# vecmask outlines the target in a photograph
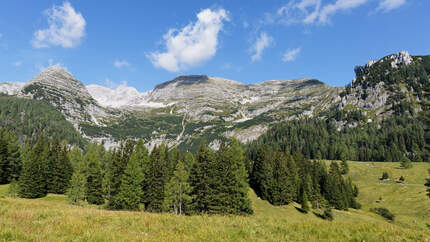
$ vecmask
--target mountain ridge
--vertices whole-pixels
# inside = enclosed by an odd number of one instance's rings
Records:
[[[430,56],[412,57],[408,52],[403,51],[354,68],[356,76],[349,86],[343,87],[330,86],[316,79],[304,78],[293,80],[270,80],[252,84],[247,84],[223,78],[204,75],[181,75],[169,81],[156,85],[152,91],[139,92],[136,88],[122,85],[112,89],[93,84],[85,86],[64,69],[52,67],[46,70],[25,84],[19,84],[12,87],[10,84],[0,84],[0,91],[25,98],[44,100],[59,110],[85,137],[114,145],[121,140],[143,138],[149,147],[164,142],[173,147],[178,146],[183,148],[194,147],[204,139],[215,149],[224,138],[235,137],[244,142],[249,142],[265,132],[272,124],[288,120],[309,117],[330,118],[327,112],[335,110],[347,113],[352,109],[363,112],[366,120],[371,122],[392,115],[395,107],[412,105],[416,112],[420,111],[422,96],[422,88],[427,85],[430,71]],[[339,119],[339,128],[349,125],[358,125],[358,123],[348,124]]]

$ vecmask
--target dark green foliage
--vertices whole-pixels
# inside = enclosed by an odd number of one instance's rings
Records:
[[[340,132],[336,127],[335,120],[331,119],[326,120],[312,119],[292,120],[274,125],[268,132],[255,141],[251,142],[248,146],[249,155],[252,159],[256,157],[260,145],[265,144],[278,147],[283,152],[290,154],[297,152],[301,153],[306,157],[312,159],[344,160],[367,161],[399,161],[406,156],[413,161],[424,161],[428,156],[428,152],[425,147],[426,145],[424,126],[420,118],[411,118],[407,116],[398,116],[385,119],[379,123],[376,122],[363,124],[353,128],[344,127]]]
[[[77,145],[80,147],[85,147],[88,143],[73,126],[71,123],[66,120],[62,114],[53,107],[41,101],[28,99],[24,99],[5,95],[0,95],[0,125],[6,130],[13,130],[16,135],[22,140],[30,140],[43,134],[47,138],[56,138],[67,141],[67,143]],[[33,144],[36,142],[33,139]]]
[[[196,159],[190,174],[190,183],[192,188],[191,192],[192,200],[190,206],[193,213],[218,213],[222,212],[222,207],[218,206],[222,195],[218,193],[217,190],[221,184],[220,177],[217,177],[218,174],[216,168],[216,158],[213,152],[209,149],[208,149],[204,143],[202,143],[199,148],[196,155]]]
[[[68,149],[66,145],[61,145],[58,139],[52,143],[47,161],[48,162],[48,166],[46,174],[48,192],[52,193],[63,194],[67,191],[73,172],[73,168],[68,156]]]
[[[38,198],[46,196],[47,192],[48,192],[47,187],[46,175],[47,167],[47,162],[49,155],[49,147],[47,142],[44,137],[40,137],[35,145],[26,157],[26,159],[23,163],[21,174],[19,178],[19,188],[18,195],[23,198]]]
[[[97,151],[97,146],[93,144],[88,152],[84,158],[86,165],[87,163],[86,189],[86,194],[87,200],[89,204],[94,204],[99,205],[104,204],[104,196],[102,186],[102,181],[103,179],[99,162],[99,157]]]
[[[220,148],[217,152],[216,164],[215,170],[220,174],[215,174],[214,180],[220,180],[220,185],[217,190],[217,196],[220,197],[219,202],[220,209],[219,212],[226,214],[252,214],[253,212],[251,207],[251,203],[248,197],[248,192],[249,188],[247,179],[247,175],[245,167],[245,159],[243,151],[237,140],[233,139],[228,147],[225,143],[222,143]]]
[[[189,175],[183,163],[179,160],[177,164],[174,172],[168,183],[166,184],[164,201],[164,205],[165,211],[172,211],[176,214],[183,214],[188,206],[191,199],[189,195],[191,188],[188,182]]]
[[[309,203],[306,192],[303,192],[300,201],[301,199],[301,209],[304,213],[308,213],[310,209],[309,204]]]
[[[168,150],[167,145],[163,144],[159,147],[155,146],[150,155],[150,160],[149,171],[146,175],[145,180],[147,185],[143,192],[144,196],[145,210],[155,212],[160,212],[163,210],[163,206],[165,191],[165,185],[168,180],[169,168],[169,161]]]
[[[326,220],[332,221],[334,219],[333,214],[333,213],[330,207],[326,207],[323,212],[322,218]]]
[[[8,183],[10,175],[10,166],[8,158],[9,154],[8,153],[8,144],[4,137],[3,133],[0,133],[0,184],[4,184]]]
[[[136,153],[133,153],[121,178],[121,183],[118,194],[115,198],[115,202],[111,208],[115,209],[138,210],[142,197],[142,187],[141,187],[143,179],[143,174],[141,166],[139,163]]]
[[[395,215],[392,213],[386,208],[381,207],[379,208],[371,208],[370,211],[375,213],[391,221],[394,221],[395,219]]]
[[[399,179],[399,181],[404,182],[405,180],[405,179],[402,175]]]
[[[349,171],[349,166],[346,160],[347,159],[343,159],[341,163],[341,171],[342,175],[344,175],[348,173]]]
[[[260,198],[266,200],[275,205],[283,205],[294,201],[302,204],[304,198],[312,203],[313,208],[320,208],[327,203],[337,209],[360,208],[361,205],[355,199],[358,194],[358,188],[352,183],[350,179],[347,180],[342,177],[342,171],[337,162],[331,162],[329,172],[322,162],[315,161],[311,162],[302,155],[296,152],[293,156],[280,152],[278,147],[272,148],[262,143],[259,147],[256,147],[257,152],[247,152],[252,155],[249,159],[254,161],[250,182],[251,186]]]
[[[412,163],[410,159],[406,157],[403,157],[400,163],[401,167],[405,169],[409,169],[413,167]]]
[[[70,184],[70,186],[67,192],[67,196],[68,200],[69,203],[75,205],[81,205],[86,199],[87,180],[86,175],[86,171],[87,167],[84,160],[83,159],[79,159],[74,161],[74,172],[71,179]],[[79,154],[75,151],[76,153],[74,154]]]
[[[380,179],[383,180],[389,179],[389,174],[387,172],[383,172],[383,173]]]

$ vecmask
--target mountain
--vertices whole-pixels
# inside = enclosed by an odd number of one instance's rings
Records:
[[[73,77],[72,75],[62,68],[54,67],[53,66],[48,68],[24,85],[17,95],[19,97],[29,98],[44,101],[55,107],[64,114],[65,117],[77,127],[80,122],[92,122],[98,125],[101,125],[101,120],[111,115],[106,109],[101,107],[89,93],[84,85]]]
[[[355,67],[356,76],[352,83],[344,87],[335,87],[327,85],[315,79],[281,80],[273,80],[249,85],[223,78],[200,75],[184,75],[156,86],[153,90],[146,92],[139,92],[135,88],[122,85],[115,89],[111,89],[97,85],[85,86],[64,69],[55,67],[48,68],[27,83],[0,83],[0,92],[23,98],[41,100],[56,108],[86,137],[92,140],[104,141],[107,146],[116,145],[120,140],[143,138],[149,147],[164,142],[171,146],[176,146],[183,150],[195,149],[203,139],[215,148],[226,138],[235,137],[244,143],[254,140],[267,131],[270,126],[283,121],[307,117],[311,118],[316,117],[322,119],[338,116],[338,129],[351,125],[356,126],[358,122],[347,118],[359,111],[364,123],[381,120],[389,116],[407,110],[414,114],[420,112],[424,98],[424,89],[428,82],[430,70],[430,56],[411,56],[405,51]]]

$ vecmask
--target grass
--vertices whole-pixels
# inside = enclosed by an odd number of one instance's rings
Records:
[[[133,241],[137,240],[146,241],[327,241],[402,241],[406,240],[419,241],[430,241],[430,230],[425,227],[425,222],[430,223],[429,218],[430,199],[425,198],[423,182],[430,164],[414,164],[414,168],[407,170],[397,169],[398,164],[390,163],[359,163],[350,162],[350,175],[360,188],[359,201],[364,205],[362,210],[334,211],[334,222],[326,221],[319,218],[312,213],[303,214],[296,210],[297,204],[279,207],[275,207],[257,198],[253,192],[250,193],[255,214],[251,216],[179,216],[171,214],[159,214],[143,212],[109,211],[93,206],[83,207],[68,205],[64,196],[51,194],[44,198],[34,200],[6,198],[7,186],[0,186],[0,233],[0,241]],[[389,208],[396,216],[396,222],[389,222],[380,216],[370,212],[369,208],[380,206]],[[378,178],[385,170],[396,176],[403,175],[409,184],[403,185],[392,182],[380,183]],[[381,195],[382,202],[376,203]]]

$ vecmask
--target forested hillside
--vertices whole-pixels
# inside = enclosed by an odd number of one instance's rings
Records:
[[[422,118],[412,118],[408,116],[400,116],[386,119],[379,123],[368,123],[355,127],[348,127],[338,130],[335,120],[302,119],[284,122],[276,125],[258,139],[248,145],[251,154],[250,158],[255,157],[258,147],[264,144],[273,147],[278,147],[282,151],[292,154],[296,152],[302,153],[306,157],[312,159],[344,160],[365,161],[400,161],[404,159],[415,161],[428,161],[429,155],[426,145],[424,124]]]
[[[48,138],[52,138],[55,137],[61,140],[65,140],[69,144],[76,145],[83,147],[88,143],[73,126],[70,122],[68,122],[62,114],[53,107],[41,101],[20,98],[4,95],[0,95],[0,127],[5,130],[11,130],[17,135],[21,143],[29,141],[32,142],[36,138],[42,134]]]

